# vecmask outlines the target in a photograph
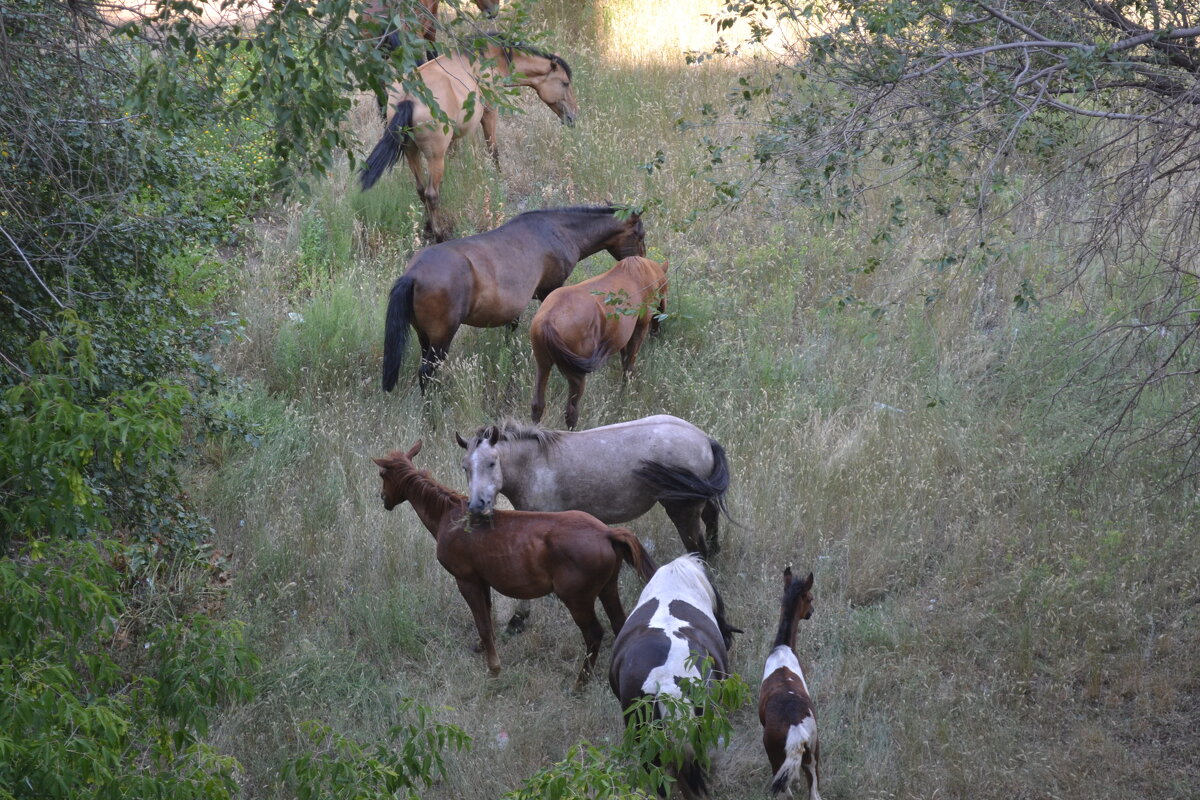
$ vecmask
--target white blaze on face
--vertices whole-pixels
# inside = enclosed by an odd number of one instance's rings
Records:
[[[487,447],[485,453],[485,445],[480,444],[468,457],[470,472],[469,480],[471,492],[471,501],[480,501],[490,508],[494,503],[496,494],[499,488],[498,481],[499,474],[498,457],[494,448]],[[496,464],[494,468],[487,468],[488,463]]]

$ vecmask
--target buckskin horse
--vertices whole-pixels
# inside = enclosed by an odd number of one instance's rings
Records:
[[[627,726],[634,722],[630,709],[638,698],[665,695],[681,698],[680,680],[687,678],[709,681],[728,675],[728,653],[734,633],[741,632],[726,622],[722,598],[708,578],[702,560],[694,554],[688,554],[660,567],[644,588],[635,607],[614,643],[609,677],[610,687],[620,702]],[[686,798],[706,796],[708,776],[692,756],[683,763],[677,774],[679,787]],[[697,665],[711,659],[709,672],[703,675]],[[664,712],[659,704],[655,702],[654,711],[656,718]]]
[[[550,294],[539,308],[530,325],[530,337],[536,365],[535,387],[531,408],[533,422],[540,422],[544,413],[546,388],[551,369],[556,366],[569,383],[564,420],[568,429],[575,429],[578,420],[579,405],[587,375],[598,369],[613,352],[621,351],[623,373],[627,377],[632,370],[639,350],[658,313],[665,313],[668,262],[658,263],[640,255],[621,260],[607,272],[576,284],[559,288]]]
[[[404,154],[426,212],[425,230],[439,243],[449,238],[448,230],[437,214],[447,151],[452,143],[480,127],[494,162],[499,169],[499,149],[496,135],[498,111],[484,101],[482,87],[499,79],[516,86],[533,88],[541,99],[566,125],[573,125],[578,109],[573,89],[571,68],[561,57],[528,46],[502,42],[496,34],[486,34],[487,45],[479,51],[443,54],[417,67],[417,75],[445,118],[436,115],[417,94],[406,91],[398,84],[395,111],[382,137],[369,155],[360,176],[361,189],[369,190]]]
[[[514,325],[532,298],[542,300],[563,283],[580,260],[605,249],[617,260],[645,252],[644,227],[637,213],[619,219],[613,206],[546,209],[522,213],[491,231],[427,247],[417,252],[391,290],[386,319],[382,387],[388,392],[395,386],[406,346],[409,325],[416,330],[422,351],[419,381],[422,391],[460,326],[492,327]]]
[[[454,578],[471,611],[491,674],[501,670],[493,632],[491,590],[519,599],[529,599],[554,593],[563,603],[583,635],[587,654],[576,681],[577,690],[586,681],[597,659],[604,632],[594,610],[598,597],[616,635],[627,619],[619,595],[618,577],[624,560],[646,581],[654,575],[656,566],[635,535],[625,528],[610,528],[582,511],[550,513],[501,511],[486,519],[472,518],[467,511],[467,498],[440,484],[412,464],[423,444],[420,440],[406,452],[397,450],[376,461],[382,481],[381,500],[388,511],[407,500],[436,541],[436,558]]]
[[[812,572],[802,581],[795,580],[789,567],[784,569],[784,587],[779,624],[773,647],[766,661],[762,683],[760,687],[759,715],[763,730],[763,742],[773,773],[771,789],[775,795],[787,792],[803,771],[807,780],[811,800],[820,800],[818,784],[819,768],[819,742],[816,729],[815,709],[800,665],[794,651],[798,621],[811,617],[813,606],[811,591],[813,584]]]

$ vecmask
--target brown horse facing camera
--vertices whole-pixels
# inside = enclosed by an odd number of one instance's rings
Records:
[[[573,125],[579,109],[573,92],[571,68],[561,57],[527,46],[504,41],[498,34],[488,33],[486,46],[481,51],[443,54],[417,67],[417,75],[446,118],[439,118],[419,96],[396,84],[391,98],[395,113],[387,124],[385,132],[368,157],[359,179],[365,192],[404,155],[416,182],[417,192],[426,210],[425,229],[438,243],[450,238],[449,228],[440,218],[438,212],[446,155],[452,143],[481,127],[487,147],[499,169],[499,149],[496,136],[498,111],[484,102],[482,87],[497,82],[534,89],[542,101],[567,125]],[[420,164],[424,156],[425,170]]]
[[[813,606],[812,590],[813,576],[811,572],[804,581],[794,580],[790,567],[784,569],[784,586],[779,625],[773,648],[766,661],[763,679],[760,689],[759,714],[763,730],[763,742],[773,773],[771,788],[773,794],[791,793],[791,784],[797,781],[803,771],[807,781],[811,800],[819,800],[819,744],[816,728],[815,711],[802,670],[794,651],[798,621],[811,617]]]
[[[655,325],[656,313],[664,313],[666,307],[668,262],[658,263],[640,255],[621,260],[607,272],[577,284],[557,289],[546,298],[531,322],[530,333],[536,366],[535,388],[531,408],[533,422],[540,422],[544,413],[546,387],[552,366],[557,366],[569,385],[565,414],[566,427],[573,430],[578,422],[579,406],[587,374],[596,371],[613,352],[620,350],[624,375],[629,376],[646,335]]]
[[[396,384],[407,341],[409,324],[416,330],[422,351],[419,380],[422,391],[461,325],[491,327],[514,325],[533,297],[542,300],[565,281],[580,260],[605,249],[616,259],[645,253],[644,227],[637,213],[618,219],[613,205],[536,210],[522,213],[493,230],[424,248],[411,257],[407,269],[392,287],[386,318],[382,387],[390,392]]]
[[[445,487],[414,466],[412,459],[421,451],[421,440],[406,452],[394,450],[386,458],[374,459],[383,482],[381,497],[388,511],[407,500],[435,539],[437,560],[454,578],[473,615],[490,672],[497,675],[501,665],[496,652],[492,616],[491,589],[517,599],[531,599],[553,593],[564,603],[583,636],[587,654],[576,681],[577,690],[585,683],[596,661],[604,632],[595,612],[595,601],[599,598],[615,636],[627,620],[620,598],[618,579],[623,560],[648,582],[657,567],[635,535],[625,528],[610,528],[586,513],[497,511],[485,518],[473,518],[466,511],[467,498]]]

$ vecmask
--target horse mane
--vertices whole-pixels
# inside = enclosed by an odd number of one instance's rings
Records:
[[[791,646],[791,637],[794,631],[796,605],[799,598],[804,592],[803,580],[794,579],[785,589],[781,604],[780,620],[773,647],[784,645]]]
[[[510,39],[501,32],[493,30],[481,33],[469,38],[470,45],[467,49],[474,53],[481,53],[490,44],[501,48],[506,59],[511,63],[513,51],[518,51],[547,59],[563,69],[569,80],[573,80],[573,75],[571,67],[561,56],[534,46]]]
[[[703,559],[696,553],[687,553],[660,567],[643,590],[644,597],[648,593],[653,596],[652,587],[656,590],[663,584],[680,586],[699,597],[707,597],[710,604],[709,609],[715,617],[719,602],[714,588],[708,578]]]
[[[597,214],[613,215],[619,210],[617,206],[610,205],[602,206],[572,206],[534,209],[522,212],[516,218],[539,214],[558,213]]]
[[[418,470],[403,451],[393,450],[385,458],[386,466],[392,479],[399,481],[406,494],[415,494],[422,505],[438,506],[443,512],[466,503],[468,498],[433,479],[427,470]]]
[[[490,438],[493,429],[498,433],[498,441],[534,441],[543,452],[558,444],[562,436],[562,431],[546,429],[535,423],[526,423],[510,417],[505,417],[495,424],[481,427],[475,432],[474,437],[481,439]]]

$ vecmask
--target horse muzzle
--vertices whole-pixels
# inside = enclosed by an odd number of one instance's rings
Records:
[[[470,514],[477,516],[481,516],[490,517],[494,510],[494,504],[490,502],[481,501],[472,501],[468,504],[467,509]]]
[[[561,121],[566,126],[571,128],[575,127],[576,113],[562,105],[561,104],[557,110]]]

